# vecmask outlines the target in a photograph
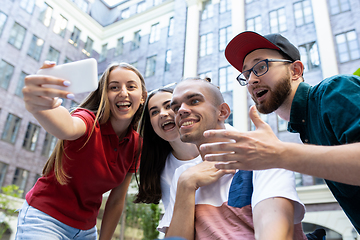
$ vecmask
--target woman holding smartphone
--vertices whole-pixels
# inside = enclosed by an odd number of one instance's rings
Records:
[[[48,76],[34,75],[25,77],[25,84],[23,91],[26,109],[35,117],[45,130],[59,139],[58,143],[43,170],[43,175],[26,195],[26,200],[19,214],[16,239],[97,239],[96,221],[104,193],[111,190],[105,209],[99,239],[111,239],[124,207],[126,193],[132,176],[136,169],[141,149],[141,139],[136,130],[147,94],[144,79],[137,69],[126,63],[110,65],[103,74],[99,82],[97,90],[90,93],[77,109],[71,112],[61,106],[61,98],[74,99],[71,92],[43,86],[45,84],[53,84],[61,86],[69,86],[66,80]],[[52,68],[55,64],[45,63],[42,68]]]

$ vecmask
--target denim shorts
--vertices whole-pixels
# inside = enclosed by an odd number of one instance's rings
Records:
[[[28,205],[26,200],[19,212],[18,219],[17,230],[15,238],[16,240],[20,240],[24,239],[29,240],[33,239],[40,240],[63,240],[67,239],[88,240],[97,240],[97,231],[96,226],[88,230],[80,230],[69,226],[61,222],[39,210],[35,208]]]

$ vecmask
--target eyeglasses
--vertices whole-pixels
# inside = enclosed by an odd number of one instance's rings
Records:
[[[241,86],[246,86],[248,83],[249,78],[252,71],[257,77],[259,77],[267,73],[269,69],[269,62],[281,62],[292,63],[292,61],[283,59],[264,59],[255,64],[252,68],[241,73],[237,78],[237,80]]]

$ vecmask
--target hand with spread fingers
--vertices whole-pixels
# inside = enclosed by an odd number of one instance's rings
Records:
[[[252,106],[250,110],[250,117],[256,127],[256,131],[246,132],[241,132],[222,130],[209,130],[203,133],[206,138],[221,138],[231,140],[233,141],[223,142],[205,143],[200,146],[200,151],[205,154],[205,160],[210,161],[224,162],[216,164],[216,167],[220,169],[232,169],[255,170],[259,170],[277,167],[277,163],[281,156],[282,158],[281,149],[282,143],[276,136],[268,124],[261,119],[256,110],[255,106]]]

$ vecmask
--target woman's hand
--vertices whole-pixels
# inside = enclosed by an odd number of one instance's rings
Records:
[[[55,77],[39,75],[30,75],[25,78],[24,86],[22,90],[24,97],[25,106],[28,111],[32,113],[56,108],[60,106],[63,100],[58,98],[66,98],[73,99],[74,95],[70,92],[52,88],[48,86],[43,85],[48,84],[63,86],[69,86],[69,82],[63,79],[60,79]],[[54,62],[45,61],[41,69],[50,68],[55,66]]]

